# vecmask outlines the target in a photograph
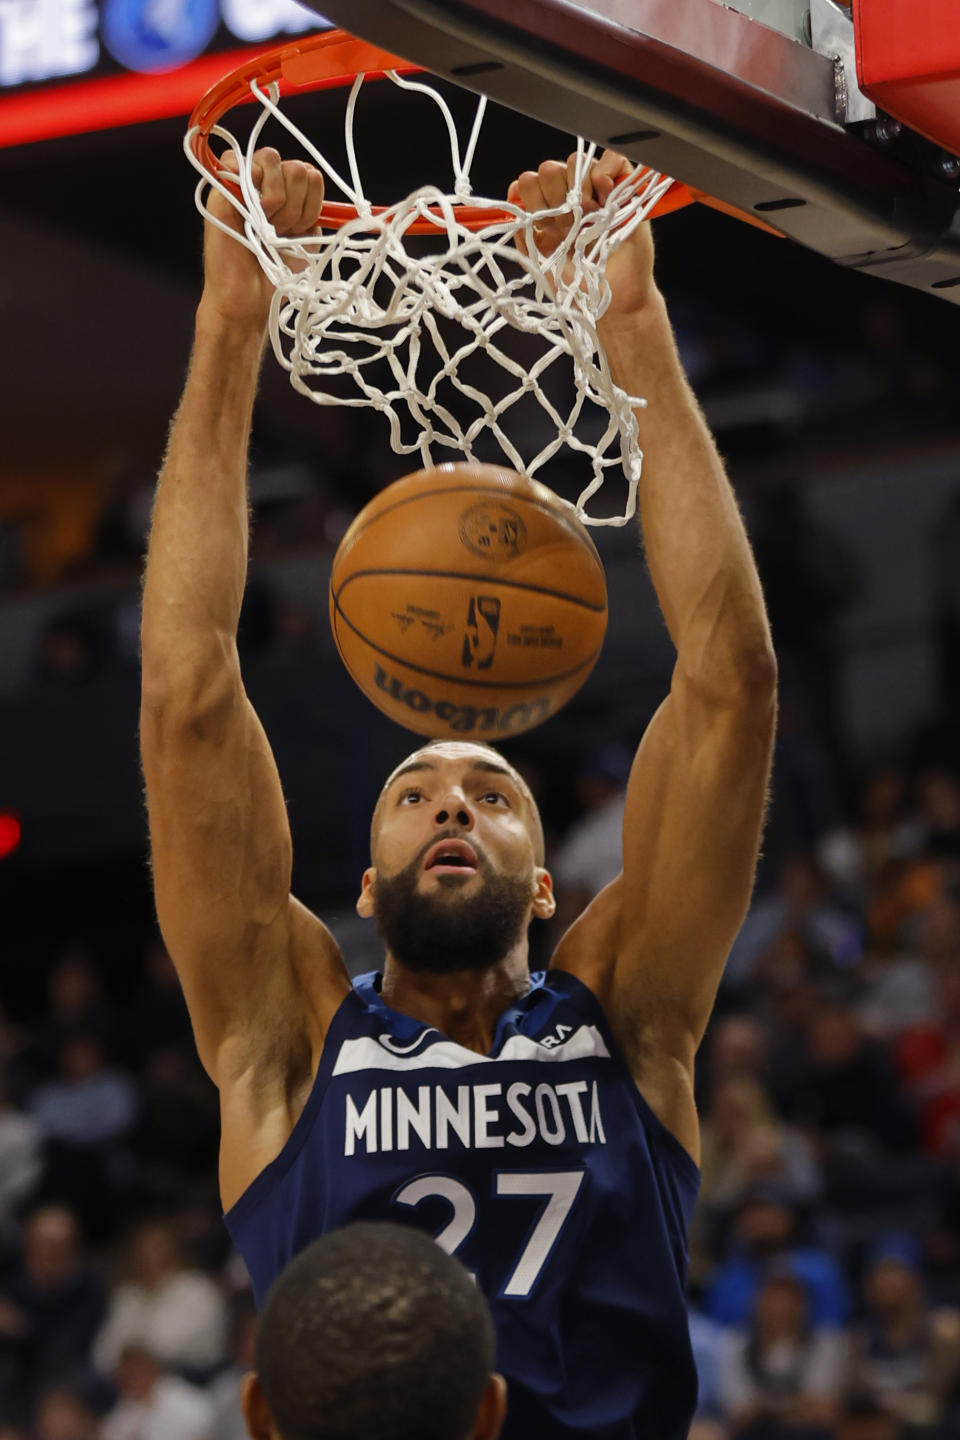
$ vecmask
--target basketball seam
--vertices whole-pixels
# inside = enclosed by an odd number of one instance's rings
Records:
[[[536,679],[511,682],[491,678],[483,679],[453,675],[428,669],[393,653],[378,645],[355,626],[340,607],[337,593],[332,594],[336,614],[351,631],[370,649],[392,662],[420,675],[458,685],[464,685],[489,690],[532,690],[557,684],[574,676],[588,666],[595,664],[603,646],[597,647],[587,659],[571,669],[564,672]],[[342,646],[337,645],[343,659]]]
[[[377,575],[436,578],[448,578],[453,580],[526,590],[531,593],[561,600],[600,615],[607,611],[607,604],[597,604],[570,594],[527,582],[490,576],[484,577],[458,572],[438,571],[421,569],[377,568],[352,572],[342,583],[338,589],[334,589],[331,579],[331,592],[339,609],[339,597],[352,581]]]
[[[561,511],[556,510],[534,496],[517,496],[497,486],[474,483],[436,488],[428,491],[419,491],[412,495],[401,498],[380,510],[365,523],[350,540],[347,553],[370,526],[396,509],[419,500],[436,496],[460,493],[469,494],[482,493],[495,496],[506,505],[520,503],[529,505],[550,517],[561,521],[569,535],[581,541],[586,540],[592,553],[602,568],[602,561],[594,541],[582,524],[578,528],[571,524],[570,518]]]

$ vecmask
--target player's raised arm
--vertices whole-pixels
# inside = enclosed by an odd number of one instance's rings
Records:
[[[654,283],[651,227],[643,226],[611,257],[607,271],[613,299],[598,328],[616,382],[650,402],[638,418],[645,459],[638,498],[649,570],[678,656],[670,690],[643,738],[631,774],[624,817],[624,873],[575,926],[557,961],[572,969],[592,964],[590,977],[630,1055],[647,1096],[692,1151],[697,1145],[690,1079],[694,1052],[704,1032],[727,955],[750,901],[761,831],[775,724],[776,666],[758,575],[735,499],[712,438],[682,370],[663,299]],[[566,165],[549,164],[520,178],[517,189],[526,208],[557,204],[569,182]],[[609,151],[594,168],[592,202],[603,202],[627,163]]]
[[[269,1062],[280,1074],[294,1061],[308,1070],[315,1029],[346,985],[335,944],[322,925],[290,897],[291,840],[281,786],[269,744],[243,688],[235,640],[246,578],[248,542],[247,447],[271,295],[270,284],[250,252],[208,223],[205,244],[205,286],[198,312],[191,367],[158,486],[150,538],[143,600],[141,741],[151,835],[155,895],[160,926],[184,987],[202,1061],[222,1090]],[[275,151],[262,151],[255,172],[265,208],[279,233],[305,233],[316,223],[323,197],[322,179],[312,167],[281,161]],[[220,196],[210,206],[229,225],[233,211]]]

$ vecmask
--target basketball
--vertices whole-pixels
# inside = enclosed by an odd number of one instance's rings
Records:
[[[494,464],[456,463],[424,470],[395,482],[376,496],[352,522],[333,560],[329,600],[332,634],[345,667],[365,694],[389,717],[416,733],[436,738],[506,738],[532,728],[556,713],[584,683],[600,654],[608,617],[605,576],[596,547],[573,510],[542,484]]]

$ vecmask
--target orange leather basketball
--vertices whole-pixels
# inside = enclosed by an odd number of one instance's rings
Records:
[[[571,507],[538,482],[496,465],[457,463],[418,472],[387,487],[354,519],[335,556],[330,583],[330,615],[335,643],[348,670],[365,694],[393,720],[420,734],[440,738],[505,738],[537,725],[556,712],[583,684],[599,656],[606,627],[607,603],[604,569],[592,540]]]

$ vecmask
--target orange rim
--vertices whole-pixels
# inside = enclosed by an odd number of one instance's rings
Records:
[[[403,75],[427,73],[424,68],[337,29],[263,52],[228,74],[208,90],[190,115],[191,146],[200,164],[212,174],[220,165],[210,146],[210,133],[232,107],[256,101],[250,89],[251,81],[257,80],[262,88],[277,83],[281,95],[351,86],[360,72],[369,80],[384,79],[388,70]],[[511,211],[456,204],[457,223],[475,232],[489,225],[510,222],[514,217]],[[356,207],[347,203],[325,202],[319,222],[323,228],[337,229],[359,217]],[[685,186],[676,181],[650,214],[655,218],[692,204],[695,196]],[[447,223],[439,207],[428,208],[433,220],[421,219],[409,224],[407,234],[434,234]],[[387,212],[390,206],[371,206],[373,216]]]

